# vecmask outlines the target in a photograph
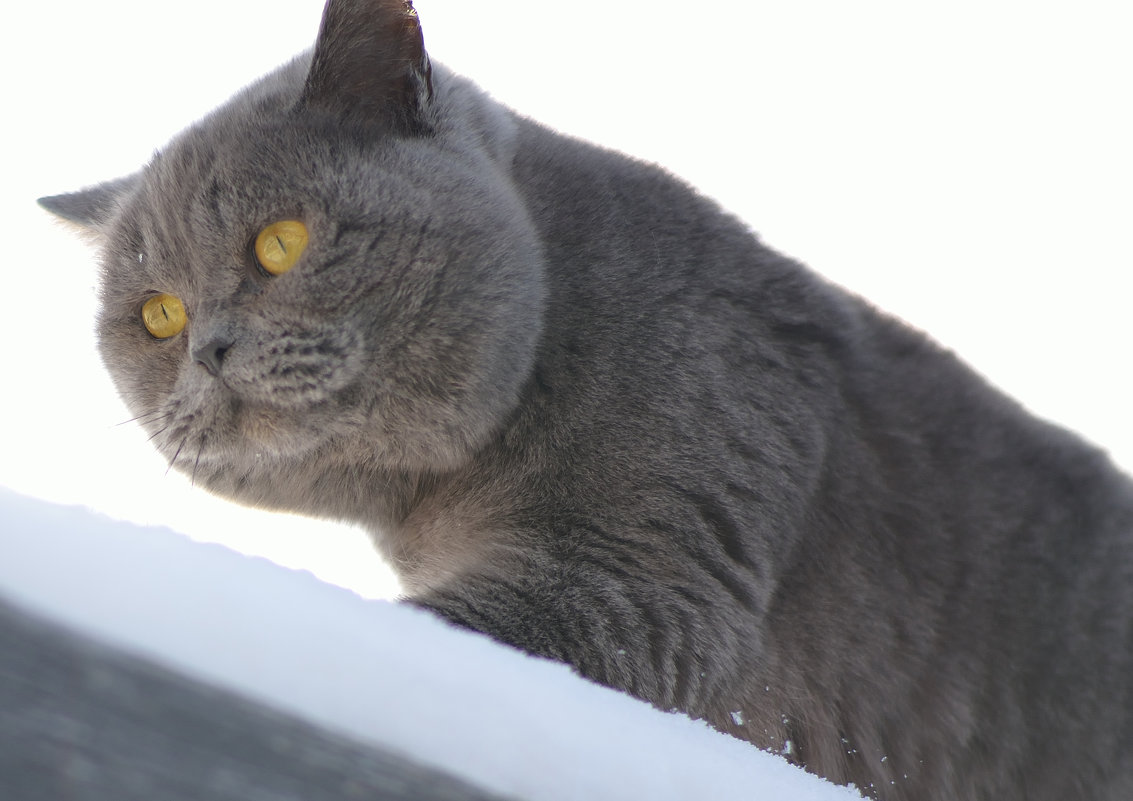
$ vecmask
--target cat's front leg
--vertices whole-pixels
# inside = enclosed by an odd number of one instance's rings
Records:
[[[739,636],[716,631],[711,641],[700,611],[660,592],[635,593],[633,589],[564,567],[556,571],[463,577],[407,601],[460,626],[478,631],[531,654],[571,664],[583,677],[629,693],[664,710],[679,710],[697,717],[708,717],[719,688],[730,683],[722,671],[729,660],[719,658],[720,653],[739,643]]]

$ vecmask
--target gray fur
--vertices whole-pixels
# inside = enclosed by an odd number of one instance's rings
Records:
[[[1033,418],[934,343],[762,245],[746,227],[656,167],[555,134],[501,107],[425,55],[405,2],[331,0],[327,9],[350,24],[325,24],[314,53],[285,66],[179,136],[133,178],[44,202],[53,211],[97,229],[104,238],[100,342],[107,368],[163,454],[202,485],[244,503],[360,522],[399,571],[412,602],[536,654],[571,662],[583,675],[693,716],[882,799],[1133,799],[1133,486],[1101,453],[1067,432]],[[312,241],[298,268],[273,279],[256,272],[248,246],[263,225],[295,216],[307,221]],[[189,326],[171,340],[153,340],[139,322],[139,307],[155,291],[177,294],[188,308]],[[225,345],[215,377],[193,357],[217,341]]]

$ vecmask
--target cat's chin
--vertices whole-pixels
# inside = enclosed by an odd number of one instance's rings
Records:
[[[281,467],[310,461],[361,460],[382,469],[413,472],[443,473],[463,467],[497,433],[499,424],[492,417],[467,415],[454,423],[442,414],[427,415],[420,404],[409,409],[387,404],[378,412],[363,409],[356,396],[346,392],[326,401],[296,408],[260,403],[238,397],[213,385],[208,392],[187,393],[169,405],[167,413],[151,416],[153,440],[173,468],[199,479],[206,474],[254,472],[269,463]]]
[[[222,412],[211,416],[207,425],[200,425],[201,413],[190,415],[158,444],[172,467],[182,472],[196,476],[203,471],[246,470],[267,461],[275,463],[300,459],[326,446],[332,435],[331,427],[312,424],[313,415],[308,411],[304,414],[290,410],[244,403],[231,405]]]
[[[327,438],[325,430],[305,422],[300,414],[275,408],[244,405],[238,411],[235,422],[238,433],[237,441],[245,443],[247,450],[282,457],[301,456],[318,448]]]

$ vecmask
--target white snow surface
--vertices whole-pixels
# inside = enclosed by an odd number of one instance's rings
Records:
[[[60,506],[0,489],[0,596],[103,641],[366,742],[381,745],[448,771],[498,793],[535,801],[623,799],[787,799],[809,801],[861,798],[856,792],[819,780],[782,760],[679,714],[663,713],[626,695],[583,680],[565,666],[529,656],[481,636],[458,630],[423,612],[389,602],[369,600],[296,571],[216,545],[198,543],[169,530],[114,521],[79,507]]]

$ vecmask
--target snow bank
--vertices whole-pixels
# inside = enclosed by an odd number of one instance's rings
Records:
[[[623,694],[581,680],[565,666],[530,657],[479,636],[454,629],[419,611],[381,601],[370,601],[297,572],[217,546],[195,543],[169,530],[139,527],[0,490],[0,596],[130,651],[355,738],[404,753],[501,794],[538,800],[790,798],[794,801],[859,798],[855,792],[820,781],[781,760],[680,715],[664,714]]]

